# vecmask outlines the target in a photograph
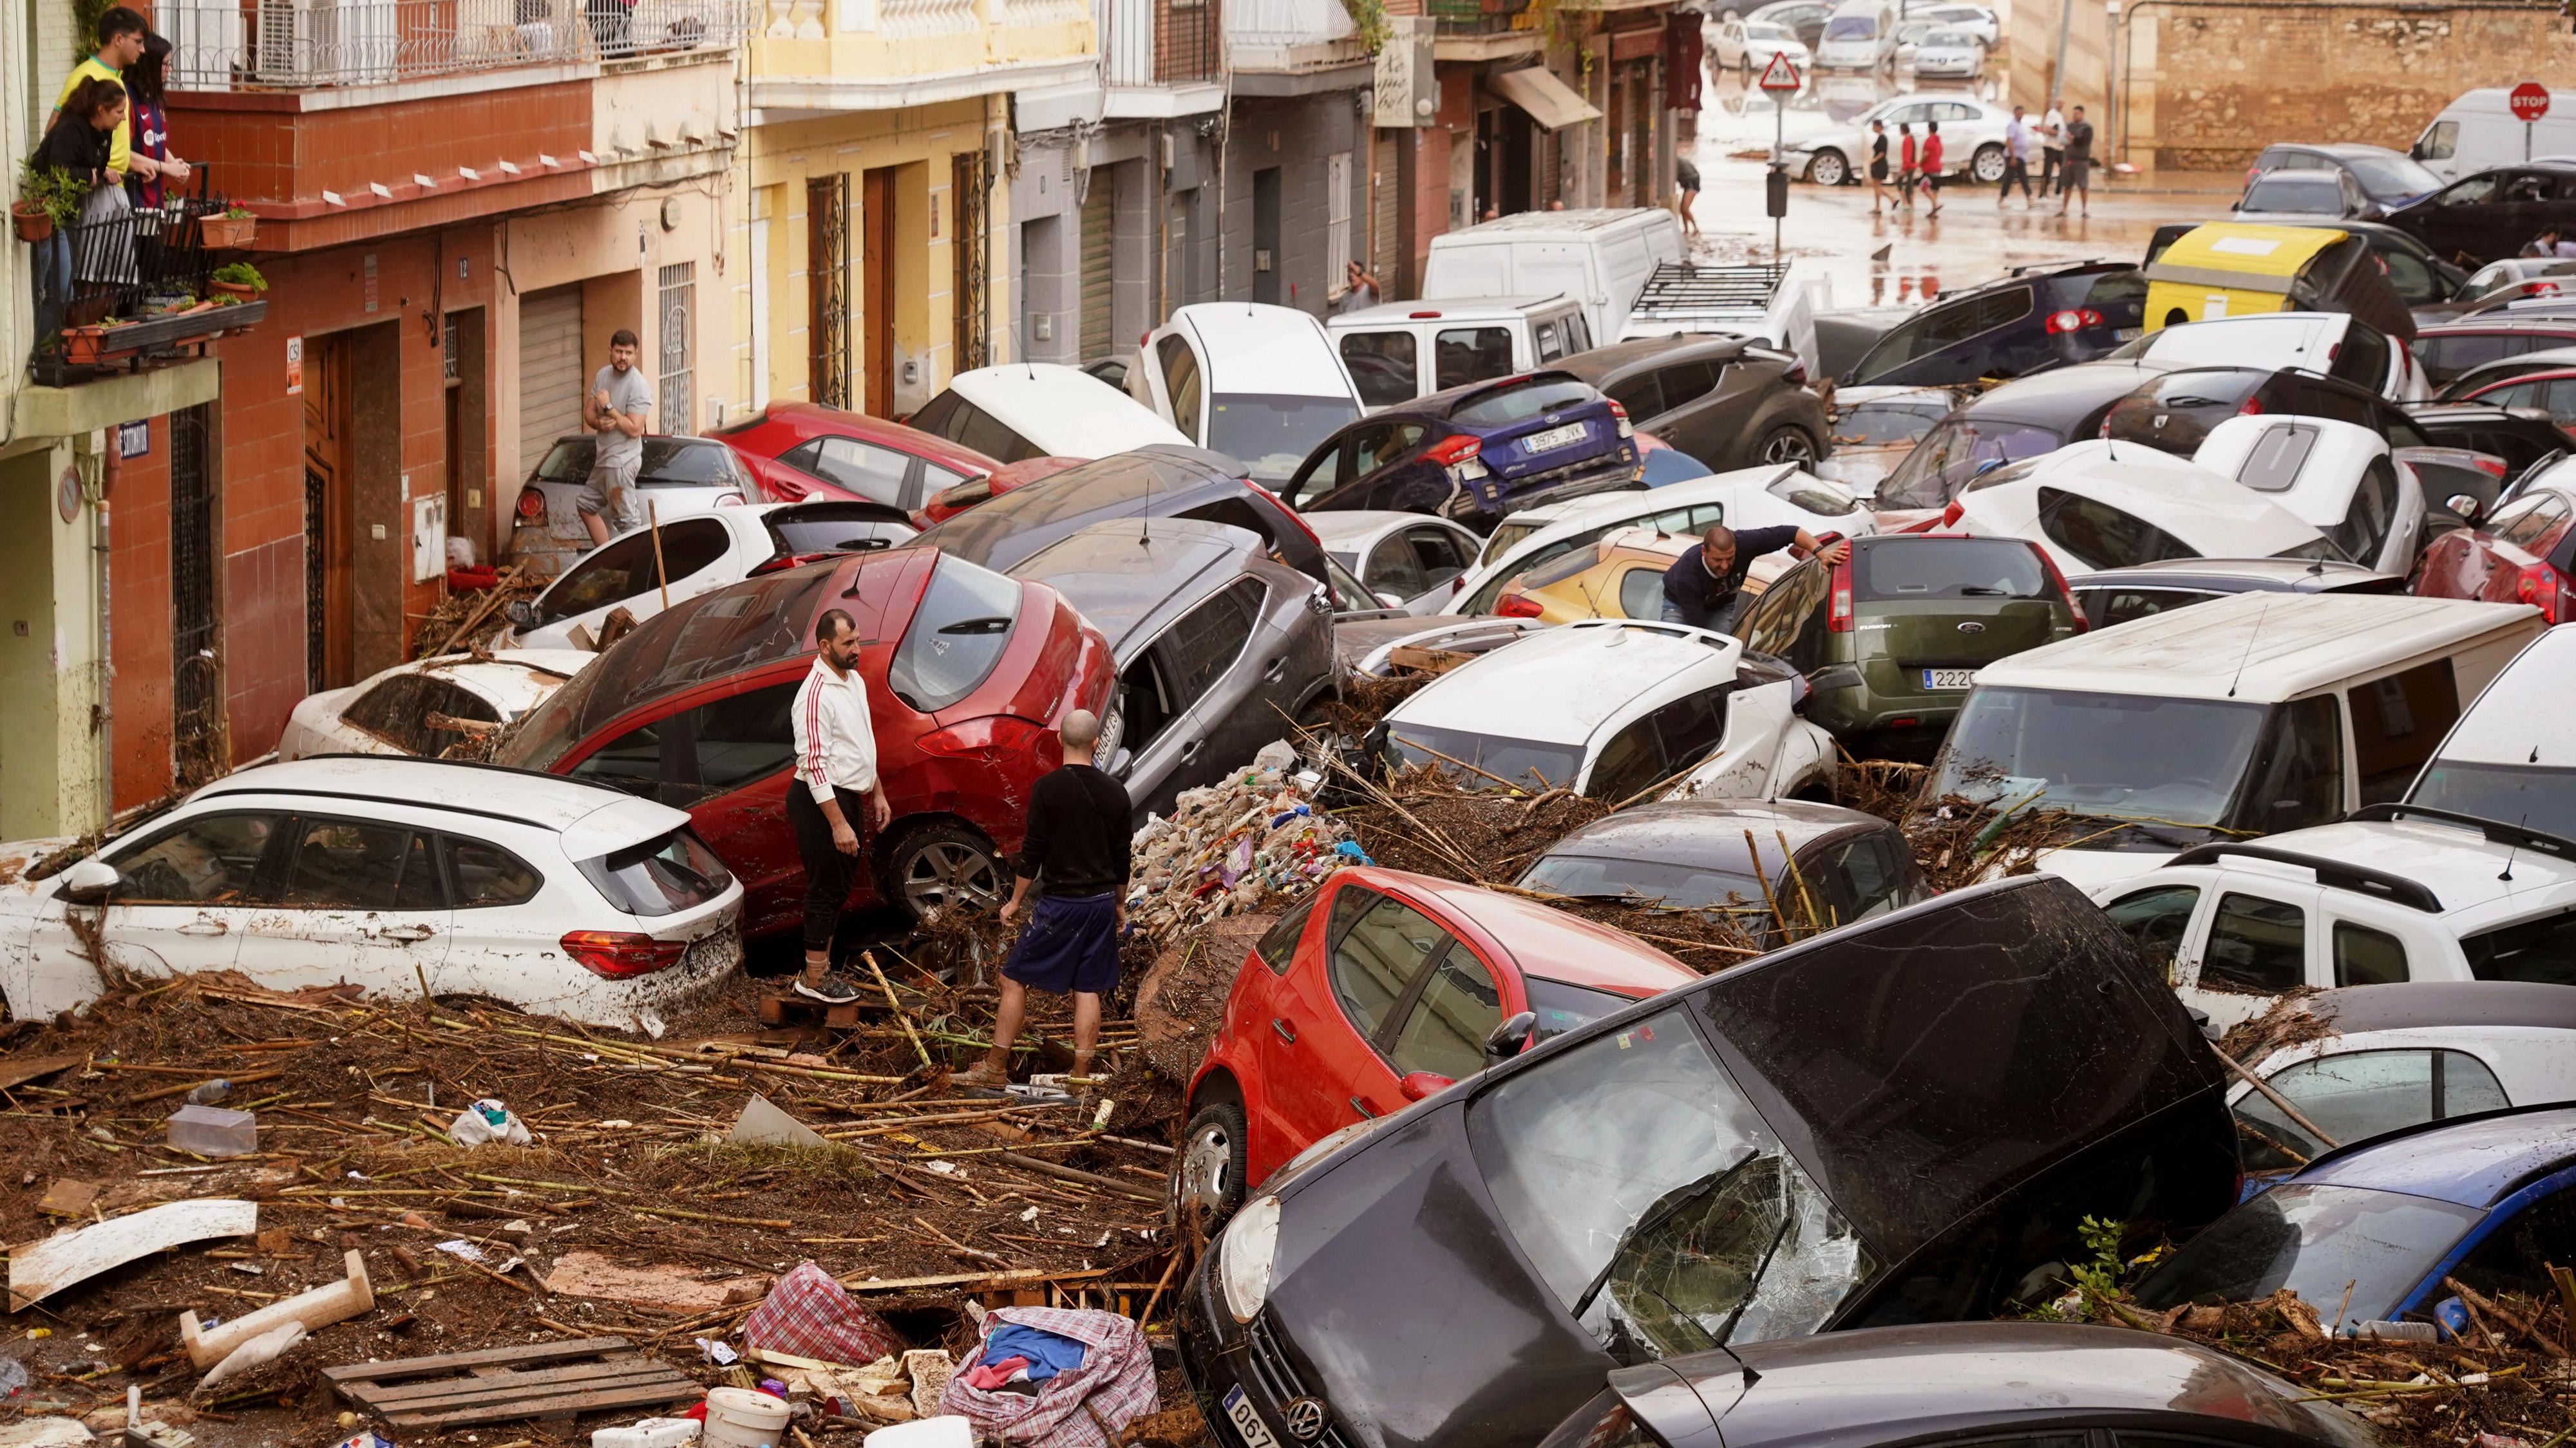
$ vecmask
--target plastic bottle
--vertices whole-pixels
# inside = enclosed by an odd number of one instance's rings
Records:
[[[201,1105],[216,1105],[227,1099],[231,1093],[232,1087],[228,1079],[216,1078],[205,1082],[191,1089],[184,1098],[187,1103]]]

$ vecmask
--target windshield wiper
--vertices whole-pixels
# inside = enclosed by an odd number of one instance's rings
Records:
[[[1722,1187],[1746,1166],[1762,1157],[1762,1152],[1751,1150],[1745,1156],[1723,1170],[1666,1197],[1642,1216],[1623,1234],[1604,1266],[1572,1306],[1571,1315],[1579,1321],[1607,1282],[1631,1243],[1670,1219],[1683,1207],[1704,1198]]]
[[[1963,585],[1959,591],[1961,596],[1978,597],[2006,597],[2017,596],[2002,588],[1978,585]]]
[[[1007,631],[1014,620],[1009,616],[984,616],[962,620],[942,626],[936,631],[941,634],[988,634]]]

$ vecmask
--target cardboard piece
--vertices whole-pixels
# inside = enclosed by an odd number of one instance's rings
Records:
[[[87,1217],[102,1188],[101,1184],[68,1178],[54,1180],[36,1206],[44,1214],[83,1218]]]
[[[31,1246],[13,1250],[9,1261],[11,1312],[18,1311],[59,1291],[118,1266],[176,1246],[217,1237],[249,1236],[257,1231],[257,1204],[246,1200],[217,1198],[179,1201],[59,1233]]]
[[[675,1312],[699,1313],[762,1299],[774,1279],[764,1276],[743,1276],[711,1281],[701,1280],[696,1268],[678,1265],[626,1266],[594,1252],[574,1251],[559,1257],[545,1284],[551,1294],[623,1302]]]
[[[829,1145],[826,1139],[770,1102],[765,1096],[754,1093],[726,1139],[732,1144],[772,1144],[811,1147],[824,1147]]]

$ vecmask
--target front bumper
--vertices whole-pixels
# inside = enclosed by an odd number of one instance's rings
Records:
[[[1309,1390],[1310,1375],[1293,1361],[1265,1311],[1250,1324],[1237,1324],[1224,1304],[1215,1276],[1220,1251],[1213,1242],[1184,1287],[1175,1342],[1180,1365],[1216,1448],[1362,1448],[1362,1441],[1336,1421],[1330,1405]],[[1289,1430],[1288,1404],[1301,1400],[1322,1406],[1320,1426],[1303,1436]],[[1243,1407],[1268,1435],[1269,1443],[1257,1442],[1230,1413],[1228,1403],[1239,1388]]]

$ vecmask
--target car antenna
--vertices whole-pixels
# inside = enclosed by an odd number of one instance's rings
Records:
[[[2243,670],[2247,663],[2263,622],[2268,613],[2269,602],[2268,597],[2258,611],[2256,623],[2249,632],[2247,643],[2226,696],[2231,699],[2236,696]]]
[[[2497,878],[2501,881],[2510,883],[2514,880],[2513,865],[2519,848],[2520,838],[2518,836],[2509,846],[2507,861]],[[2517,830],[2527,829],[2528,814],[2526,810],[2517,820]]]

